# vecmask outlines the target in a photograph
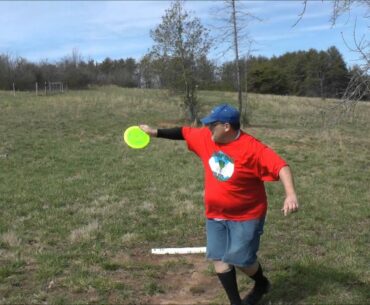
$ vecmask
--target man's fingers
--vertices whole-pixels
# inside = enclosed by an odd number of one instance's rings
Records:
[[[148,132],[149,128],[149,126],[147,125],[139,125],[139,128],[146,132]]]
[[[290,213],[296,212],[298,209],[298,204],[295,202],[285,202],[283,207],[282,210],[284,212],[284,216],[286,216]]]
[[[290,212],[291,211],[287,208],[285,208],[283,209],[284,215],[285,216],[287,216]]]
[[[152,136],[156,135],[155,134],[155,132],[150,126],[146,125],[142,125],[144,124],[140,125],[139,124],[139,128],[149,135]]]

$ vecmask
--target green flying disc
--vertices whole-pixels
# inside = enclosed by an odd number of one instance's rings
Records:
[[[124,135],[123,133],[123,138],[126,144],[130,147],[136,149],[140,149],[145,147],[149,144],[150,140],[150,136],[146,133],[138,126],[131,126],[125,130]]]

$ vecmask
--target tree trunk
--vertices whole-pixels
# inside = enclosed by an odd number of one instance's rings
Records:
[[[186,83],[185,90],[185,98],[184,96],[185,102],[184,100],[185,109],[188,113],[190,122],[195,125],[198,123],[198,120],[196,108],[196,96],[195,98],[193,87],[192,89],[188,83]]]
[[[236,19],[236,15],[235,0],[232,0],[232,20],[233,24],[234,42],[235,57],[236,75],[237,83],[238,97],[239,111],[242,117],[242,125],[248,123],[244,120],[247,118],[243,115],[243,104],[242,91],[241,84],[240,69],[239,56],[238,41],[237,30]]]
[[[324,76],[320,75],[322,76],[319,76],[320,84],[320,95],[322,100],[325,100],[324,87]]]
[[[244,124],[242,125],[247,125],[249,124],[248,113],[247,114],[248,108],[247,110],[248,106],[248,69],[248,57],[249,57],[248,55],[245,59],[245,65],[244,63],[245,69],[244,77],[245,79],[245,108],[244,106],[243,111],[241,114],[241,122]]]

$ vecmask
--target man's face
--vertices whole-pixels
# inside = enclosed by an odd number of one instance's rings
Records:
[[[228,123],[216,122],[215,122],[208,125],[206,126],[210,129],[212,136],[212,140],[217,143],[224,143],[224,141],[226,134],[230,127]]]

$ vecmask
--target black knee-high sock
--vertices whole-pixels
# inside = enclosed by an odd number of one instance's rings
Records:
[[[223,273],[217,273],[217,275],[223,287],[226,292],[231,304],[235,305],[239,305],[241,304],[241,300],[238,289],[236,277],[236,272],[234,266],[230,271]]]
[[[254,275],[250,276],[255,282],[256,284],[256,286],[262,286],[266,285],[268,281],[266,277],[263,275],[263,271],[261,266],[260,263],[258,269]]]

